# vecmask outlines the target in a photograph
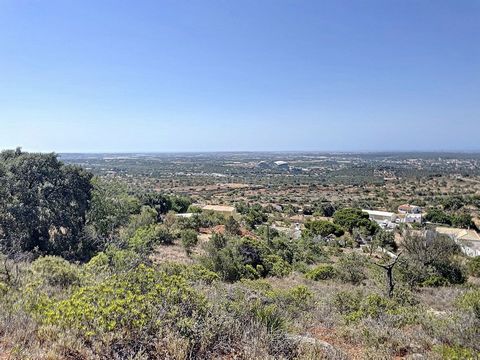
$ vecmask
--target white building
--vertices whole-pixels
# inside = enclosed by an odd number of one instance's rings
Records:
[[[414,213],[407,213],[401,220],[401,222],[406,223],[417,223],[421,224],[422,222],[422,214]]]
[[[368,213],[369,217],[370,220],[374,221],[379,224],[379,226],[385,229],[394,229],[396,226],[397,215],[395,213],[375,210],[370,210],[362,209],[362,211]]]
[[[456,228],[441,227],[437,227],[436,231],[440,234],[446,235],[452,238],[461,248],[462,252],[466,255],[471,257],[480,256],[480,235],[476,231]]]

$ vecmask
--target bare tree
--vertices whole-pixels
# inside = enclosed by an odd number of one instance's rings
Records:
[[[386,264],[381,264],[374,262],[374,264],[385,270],[385,276],[387,284],[387,294],[390,299],[393,295],[394,288],[396,283],[395,282],[393,276],[393,269],[397,263],[400,257],[401,253],[401,251],[392,261]]]

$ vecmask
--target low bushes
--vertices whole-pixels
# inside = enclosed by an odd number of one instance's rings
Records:
[[[327,265],[323,264],[313,268],[306,273],[307,278],[315,281],[332,279],[336,276],[336,272],[335,268],[331,265]]]
[[[169,276],[155,271],[151,268],[142,265],[132,271],[124,274],[114,276],[94,285],[81,287],[64,300],[57,301],[46,298],[40,299],[34,310],[42,323],[56,325],[68,329],[77,329],[83,336],[88,337],[110,332],[114,332],[121,336],[132,336],[145,334],[154,334],[162,326],[168,325],[183,333],[187,331],[192,321],[193,317],[205,310],[206,304],[204,298],[187,285],[186,280],[179,276]]]

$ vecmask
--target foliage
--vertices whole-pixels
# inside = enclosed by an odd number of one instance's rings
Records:
[[[314,267],[306,273],[306,277],[309,279],[316,281],[322,280],[326,280],[334,278],[336,274],[336,272],[335,268],[331,265],[328,265],[325,264]]]
[[[187,255],[190,255],[192,251],[192,248],[196,246],[198,242],[198,238],[197,233],[195,230],[188,229],[181,231],[181,238],[182,244],[186,251]]]
[[[435,208],[428,210],[424,218],[425,218],[426,221],[439,224],[443,224],[450,225],[452,224],[452,220],[451,216],[450,216],[443,211],[439,209]]]
[[[121,275],[116,275],[98,284],[79,288],[67,299],[59,301],[43,299],[34,310],[45,324],[56,324],[66,329],[71,328],[80,330],[84,337],[89,337],[115,331],[130,337],[143,333],[153,333],[166,324],[177,327],[180,332],[189,331],[189,325],[195,313],[204,311],[206,305],[204,299],[186,284],[185,279],[179,276],[167,276],[157,272],[143,265],[129,272]]]
[[[457,299],[457,303],[461,308],[472,311],[479,320],[480,320],[480,289],[474,289],[464,294]]]
[[[9,251],[17,252],[36,252],[43,254],[59,255],[69,258],[82,258],[86,255],[80,251],[85,245],[79,242],[85,223],[86,214],[90,204],[92,187],[90,181],[93,175],[80,168],[61,163],[55,154],[26,153],[19,149],[0,152],[0,185],[2,189],[0,195],[0,223],[1,245]]]
[[[468,268],[470,275],[477,277],[480,277],[480,256],[476,256],[476,257],[470,259],[468,263]]]
[[[342,281],[354,284],[357,284],[361,282],[366,279],[366,275],[365,270],[366,261],[364,257],[355,253],[351,253],[342,257],[338,263],[337,268],[339,277]]]
[[[93,187],[91,206],[87,219],[88,223],[103,237],[110,237],[119,227],[127,224],[131,215],[136,213],[140,210],[140,205],[138,199],[128,193],[125,187],[117,183],[112,183],[96,178],[93,181]]]
[[[433,223],[451,225],[455,227],[468,229],[471,228],[476,229],[475,225],[470,214],[465,212],[457,212],[451,215],[437,208],[433,208],[429,210],[425,216],[425,220]]]
[[[391,232],[383,230],[378,230],[373,237],[373,242],[374,246],[379,246],[388,250],[392,251],[396,251],[398,247],[395,241],[395,237],[393,232]]]
[[[462,213],[458,213],[453,215],[451,219],[452,219],[452,225],[459,228],[469,229],[471,228],[476,229],[476,227],[474,223],[470,214],[464,212]]]
[[[225,224],[225,230],[228,235],[233,235],[233,236],[241,234],[240,233],[240,224],[232,217],[234,216],[229,216]]]
[[[253,229],[256,225],[260,225],[268,220],[268,217],[263,208],[259,205],[254,205],[249,208],[247,213],[244,216],[245,223],[251,228]]]
[[[431,233],[424,237],[417,235],[407,234],[404,239],[403,244],[406,251],[405,260],[400,263],[398,267],[400,278],[412,286],[420,285],[423,286],[443,286],[446,284],[460,284],[466,282],[466,271],[463,266],[459,263],[455,257],[459,252],[458,245],[449,237],[440,235],[436,233]]]
[[[31,268],[34,278],[46,283],[50,286],[65,288],[75,285],[79,285],[81,280],[81,272],[77,267],[62,258],[54,256],[45,256],[37,259],[32,263]]]
[[[378,227],[375,223],[369,220],[369,215],[360,209],[354,208],[345,208],[336,211],[333,216],[334,223],[340,226],[345,229],[351,233],[354,228],[364,229],[369,235],[373,235]]]
[[[233,282],[242,279],[255,279],[268,276],[275,276],[282,277],[288,275],[292,270],[292,259],[287,248],[284,247],[285,243],[280,239],[276,240],[270,248],[265,242],[261,242],[247,238],[227,238],[219,236],[211,239],[206,248],[206,255],[200,258],[205,267],[217,273],[223,280]]]
[[[436,352],[440,355],[442,359],[455,360],[474,360],[478,359],[478,354],[475,350],[466,348],[459,346],[439,345],[434,348],[435,352]]]
[[[338,237],[342,236],[344,233],[342,227],[329,221],[323,220],[317,221],[309,221],[305,222],[305,229],[303,232],[303,236],[309,237],[313,237],[318,236],[325,237],[329,235],[334,235]]]
[[[164,226],[160,225],[149,225],[140,228],[136,230],[135,234],[128,240],[128,246],[133,250],[140,253],[147,253],[151,251],[155,245],[169,245],[173,243],[173,237],[171,233]]]

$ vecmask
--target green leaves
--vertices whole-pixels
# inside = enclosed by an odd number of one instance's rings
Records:
[[[25,153],[19,150],[0,152],[0,184],[2,188],[0,199],[0,225],[1,243],[8,251],[19,252],[37,252],[44,254],[60,255],[67,258],[80,258],[84,256],[83,251],[85,247],[78,241],[82,232],[85,222],[86,213],[89,207],[92,188],[90,181],[93,176],[81,168],[65,165],[57,159],[56,154],[47,154]]]

